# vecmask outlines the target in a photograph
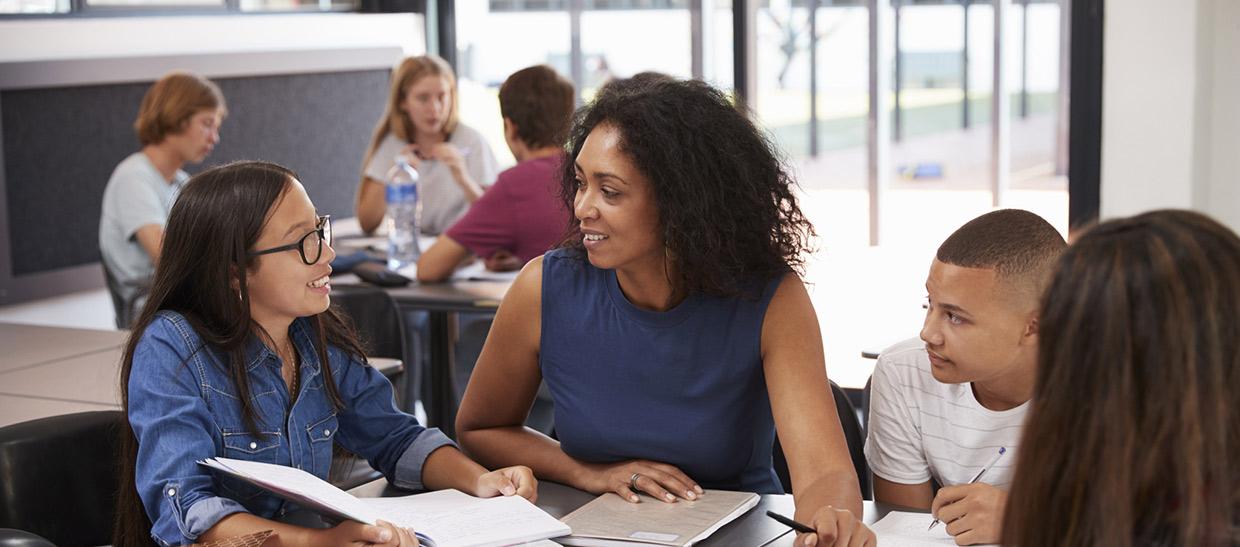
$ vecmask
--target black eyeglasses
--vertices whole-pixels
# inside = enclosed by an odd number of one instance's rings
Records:
[[[295,243],[263,250],[250,252],[246,255],[250,257],[297,249],[303,262],[308,265],[313,265],[321,258],[323,245],[325,243],[330,246],[332,238],[330,215],[318,216],[316,228],[312,231],[306,234]]]

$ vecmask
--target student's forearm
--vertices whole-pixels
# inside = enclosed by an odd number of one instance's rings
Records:
[[[484,465],[494,468],[516,465],[524,465],[530,467],[538,478],[560,483],[588,491],[588,482],[594,473],[588,466],[564,453],[558,442],[534,430],[520,426],[508,426],[464,431],[460,431],[461,444],[471,456]]]
[[[479,477],[487,472],[486,468],[467,457],[460,451],[451,446],[444,446],[432,452],[423,465],[422,478],[423,485],[429,490],[438,490],[450,488],[473,494],[476,489]]]
[[[311,529],[262,518],[249,513],[234,513],[223,518],[199,537],[198,542],[204,542],[222,539],[270,530],[275,532],[274,537],[264,544],[265,546],[294,547],[310,547],[322,543],[316,541],[316,531]]]
[[[462,190],[468,202],[472,204],[479,199],[484,192],[484,189],[479,184],[474,181],[468,172],[462,169],[458,170],[454,169],[452,173],[454,180]]]
[[[858,519],[862,518],[862,504],[859,486],[855,472],[851,469],[825,473],[802,491],[794,492],[794,497],[797,519],[812,519],[816,511],[828,505],[838,509],[846,509],[852,512]]]
[[[385,187],[373,179],[367,178],[361,182],[355,212],[361,230],[367,234],[371,234],[378,228],[386,212]]]

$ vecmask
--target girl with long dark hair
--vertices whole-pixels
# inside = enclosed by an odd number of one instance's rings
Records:
[[[1158,211],[1099,224],[1080,237],[1063,255],[1041,306],[1037,378],[1004,521],[1003,544],[1023,547],[1060,546],[1230,546],[1240,544],[1240,404],[1240,250],[1240,237],[1205,215],[1187,211]]]
[[[396,409],[390,382],[370,366],[349,325],[330,306],[330,220],[317,212],[295,174],[281,166],[260,162],[241,162],[207,170],[191,179],[172,209],[150,295],[124,353],[121,390],[132,434],[124,434],[123,472],[115,545],[184,544],[275,529],[277,545],[414,544],[410,532],[386,523],[375,527],[349,522],[320,530],[276,522],[295,506],[245,483],[213,475],[196,461],[218,456],[293,466],[327,479],[335,443],[361,456],[396,485],[412,489],[455,488],[481,497],[514,494],[533,499],[537,486],[528,468],[514,467],[490,472],[460,453],[440,431],[421,427],[413,417]]]

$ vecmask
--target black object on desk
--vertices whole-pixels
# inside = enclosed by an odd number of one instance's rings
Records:
[[[361,279],[376,286],[385,287],[400,287],[410,284],[412,280],[380,264],[369,262],[363,262],[355,266],[352,271]]]
[[[372,264],[381,265],[387,262],[383,257],[364,250],[360,250],[345,254],[339,254],[331,261],[332,275],[335,275],[352,272],[356,268],[364,264]]]

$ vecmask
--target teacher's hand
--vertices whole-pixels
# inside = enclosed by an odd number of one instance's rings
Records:
[[[588,484],[583,489],[593,493],[614,492],[624,499],[636,503],[641,501],[638,493],[644,492],[664,502],[673,503],[679,498],[692,501],[697,499],[704,492],[699,485],[676,467],[668,464],[645,460],[633,460],[614,464],[588,464],[593,472]]]
[[[537,482],[531,469],[525,466],[514,466],[500,469],[479,475],[473,496],[485,498],[500,495],[508,496],[518,495],[532,502],[537,500]]]
[[[874,532],[864,525],[851,511],[827,506],[817,510],[810,525],[818,532],[814,533],[799,534],[796,545],[807,547],[872,547],[877,545],[877,540]]]

